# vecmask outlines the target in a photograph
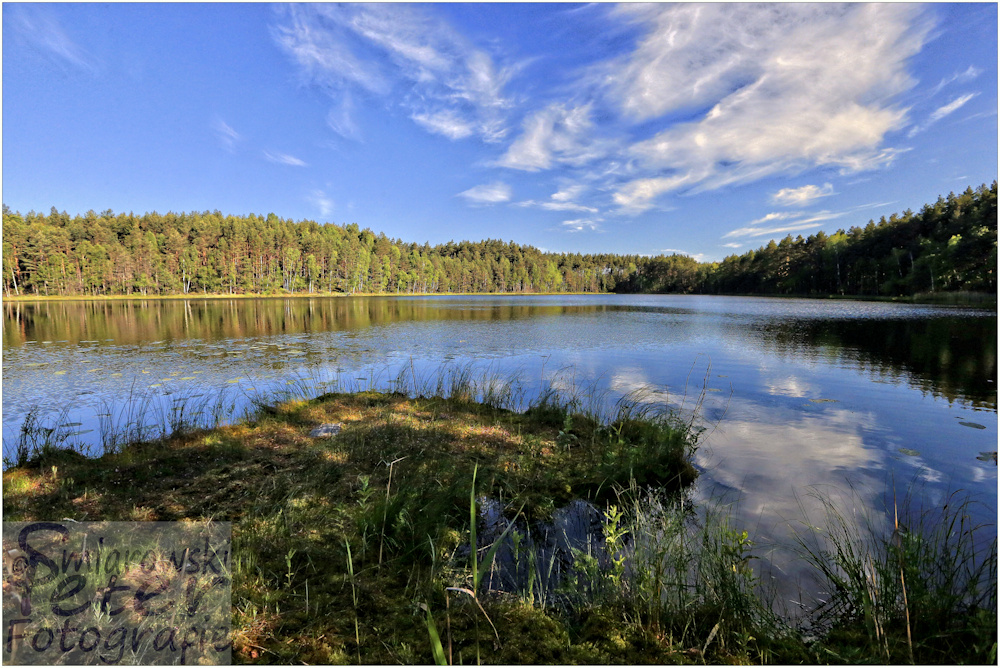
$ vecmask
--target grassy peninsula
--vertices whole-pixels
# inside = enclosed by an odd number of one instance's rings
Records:
[[[804,555],[831,584],[829,606],[808,631],[774,615],[751,565],[758,557],[752,537],[719,514],[696,517],[682,492],[698,475],[690,461],[700,433],[696,425],[625,400],[611,419],[600,420],[573,401],[548,393],[523,412],[509,410],[509,388],[492,384],[472,392],[468,377],[430,396],[359,391],[262,407],[241,423],[114,447],[100,459],[46,447],[27,452],[3,474],[5,519],[218,520],[233,522],[233,661],[264,663],[792,663],[990,663],[996,660],[996,544],[984,560],[973,548],[974,529],[964,525],[962,501],[932,521],[886,538],[832,531],[827,537],[835,550],[806,549]],[[585,540],[561,554],[546,550],[540,533],[568,503],[588,500],[592,518]],[[334,422],[342,428],[334,436],[310,437],[313,427]]]

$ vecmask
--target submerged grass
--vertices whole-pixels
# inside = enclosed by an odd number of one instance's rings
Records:
[[[729,521],[726,512],[694,514],[682,491],[697,475],[690,461],[700,433],[691,422],[630,397],[606,416],[577,397],[550,391],[526,407],[522,382],[460,367],[423,379],[409,366],[392,379],[396,393],[357,388],[307,399],[307,388],[290,388],[287,402],[260,406],[238,424],[197,429],[166,426],[155,440],[115,444],[99,460],[25,440],[29,452],[3,474],[5,519],[148,520],[212,519],[233,522],[233,601],[234,661],[267,663],[787,663],[907,661],[905,631],[911,631],[914,660],[985,661],[996,654],[996,552],[968,554],[976,529],[957,521],[909,525],[905,550],[870,551],[887,578],[875,600],[896,602],[902,587],[890,583],[902,563],[906,597],[901,607],[878,611],[878,632],[891,640],[867,633],[860,598],[830,605],[823,637],[810,639],[773,614],[753,568],[753,538]],[[554,527],[568,503],[593,517],[586,535],[554,537],[563,548],[553,550],[538,536]],[[843,578],[836,550],[810,553],[822,574]],[[343,430],[335,437],[309,438],[311,427],[340,422]],[[938,639],[933,620],[948,618],[948,638]],[[907,629],[896,611],[909,613]],[[373,377],[354,382],[374,386]]]

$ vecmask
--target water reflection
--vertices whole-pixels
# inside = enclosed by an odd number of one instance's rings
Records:
[[[983,495],[983,521],[995,521],[997,468],[987,453],[996,451],[996,313],[966,309],[829,301],[614,295],[610,296],[289,299],[4,303],[3,422],[5,455],[29,409],[42,409],[85,442],[95,442],[109,419],[138,420],[140,411],[151,424],[168,422],[180,410],[201,410],[209,417],[238,414],[241,405],[288,390],[311,396],[340,385],[387,388],[400,370],[431,379],[446,365],[475,364],[502,376],[520,374],[526,400],[548,387],[590,396],[595,407],[610,407],[624,394],[652,387],[647,399],[668,404],[707,427],[697,462],[703,472],[694,493],[698,506],[720,497],[736,503],[734,519],[768,549],[786,599],[812,586],[801,581],[795,554],[787,550],[793,523],[823,510],[809,490],[855,490],[844,498],[843,513],[891,507],[894,482],[902,489],[919,484],[923,498],[933,502],[960,488]]]

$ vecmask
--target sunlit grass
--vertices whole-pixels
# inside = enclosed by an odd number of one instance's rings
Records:
[[[292,386],[284,401],[268,404],[262,399],[236,424],[197,428],[186,406],[180,414],[106,411],[134,425],[161,422],[148,439],[134,426],[95,460],[46,444],[48,426],[30,422],[24,457],[4,473],[5,519],[223,520],[233,522],[233,598],[234,660],[270,663],[427,663],[443,656],[455,663],[754,663],[885,662],[883,635],[872,641],[850,605],[834,610],[826,637],[810,637],[775,616],[753,566],[762,557],[751,534],[733,523],[725,508],[696,514],[683,493],[696,474],[690,462],[701,432],[698,423],[632,395],[606,410],[604,400],[552,390],[527,403],[520,381],[460,367],[423,378],[410,367],[392,375],[307,380]],[[952,662],[987,661],[995,654],[995,550],[975,577],[993,599],[967,599],[945,612],[957,629],[947,644]],[[905,571],[912,646],[917,659],[943,657],[924,616],[935,596],[920,597],[917,576]],[[596,520],[562,552],[548,551],[543,535],[572,504]],[[950,527],[970,533],[960,521],[908,524],[913,545],[938,544],[929,554],[961,554]],[[908,661],[905,625],[897,615],[881,615],[893,661]],[[815,554],[817,573],[839,574],[840,564],[830,551]],[[897,561],[891,550],[871,553],[891,581]],[[332,438],[309,438],[312,427],[339,422],[343,430]],[[937,573],[946,574],[976,560],[937,560]],[[371,391],[370,387],[391,378],[399,392]],[[922,548],[911,547],[904,560],[918,564]],[[430,624],[437,632],[441,655],[433,647]],[[315,397],[317,380],[330,390]]]

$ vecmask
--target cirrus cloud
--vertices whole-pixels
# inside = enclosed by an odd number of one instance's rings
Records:
[[[627,152],[637,161],[637,171],[659,172],[659,176],[643,176],[620,185],[614,199],[627,210],[646,211],[662,193],[678,190],[700,191],[818,166],[835,167],[846,173],[876,168],[891,163],[899,151],[882,145],[888,135],[905,124],[908,110],[895,106],[893,99],[914,84],[906,69],[907,60],[921,49],[928,30],[917,6],[891,4],[862,5],[784,4],[764,7],[726,4],[622,6],[617,13],[650,28],[633,53],[608,68],[606,90],[617,100],[624,115],[640,121],[684,113],[691,119],[673,123],[652,137],[633,144]]]
[[[830,183],[826,183],[821,187],[814,185],[808,185],[797,188],[784,188],[773,194],[771,197],[772,202],[786,206],[803,206],[811,202],[816,199],[834,194],[833,187]]]
[[[428,131],[455,140],[475,135],[489,142],[498,141],[506,135],[505,110],[511,105],[502,90],[511,72],[496,67],[489,55],[473,46],[446,23],[432,18],[428,12],[416,6],[371,4],[306,4],[285,7],[286,21],[273,29],[273,38],[292,58],[306,82],[324,89],[336,103],[343,95],[358,92],[379,98],[397,92],[400,105],[415,122]],[[356,124],[349,115],[350,110],[337,106],[331,127],[347,137],[357,138]]]
[[[512,188],[507,184],[500,181],[476,186],[457,194],[471,204],[483,205],[487,205],[506,202],[512,198]]]

